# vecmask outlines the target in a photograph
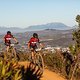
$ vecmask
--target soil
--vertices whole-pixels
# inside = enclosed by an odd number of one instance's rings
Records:
[[[41,80],[67,80],[58,74],[47,69],[45,69],[43,74]],[[29,64],[30,63],[26,61],[24,62],[19,62],[19,64],[24,66],[26,69],[27,67]]]

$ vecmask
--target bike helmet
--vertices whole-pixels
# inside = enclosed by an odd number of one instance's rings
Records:
[[[38,34],[37,33],[33,33],[33,37],[36,38],[38,38]]]
[[[7,31],[7,34],[11,34],[11,31]]]

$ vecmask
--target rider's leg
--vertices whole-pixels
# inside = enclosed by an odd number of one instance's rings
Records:
[[[35,47],[37,46],[31,46],[31,51],[32,53],[31,54],[32,62],[35,63]]]
[[[35,52],[33,50],[31,54],[32,60],[32,62],[35,63]]]
[[[35,57],[34,52],[35,51],[32,51],[31,56],[32,56],[32,60],[34,60],[34,55]]]
[[[12,48],[13,50],[13,54],[16,60],[17,55],[16,57],[16,52],[14,47]]]
[[[9,50],[9,46],[7,46],[6,49],[7,53]]]
[[[10,43],[5,43],[6,47],[6,51],[8,52],[9,51]]]
[[[9,46],[6,46],[5,52],[6,51],[4,54],[4,59],[7,59],[8,52],[9,50]]]

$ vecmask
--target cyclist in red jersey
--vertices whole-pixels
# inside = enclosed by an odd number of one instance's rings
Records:
[[[36,48],[37,50],[37,43],[39,43],[41,47],[42,45],[40,42],[39,37],[38,39],[38,34],[37,33],[33,33],[33,37],[31,37],[28,43],[28,50],[29,48],[32,52],[32,59],[34,59],[34,52]]]
[[[12,35],[10,31],[7,31],[7,33],[4,37],[5,46],[6,44],[7,48],[6,49],[8,53],[8,51],[11,43],[11,39],[13,39],[17,44],[18,42],[18,40]]]

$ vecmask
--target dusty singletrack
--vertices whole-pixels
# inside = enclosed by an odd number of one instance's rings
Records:
[[[41,80],[67,80],[65,79],[58,74],[47,69],[45,69],[43,74]],[[30,63],[26,61],[24,62],[19,62],[19,64],[24,66],[26,68],[29,64]]]
[[[47,69],[45,69],[43,74],[43,78],[40,80],[67,80],[65,79],[58,74],[56,74],[56,73],[51,71]]]

